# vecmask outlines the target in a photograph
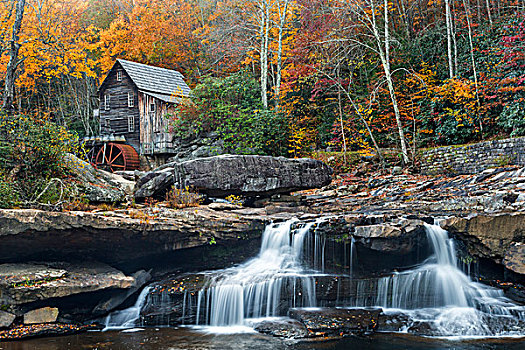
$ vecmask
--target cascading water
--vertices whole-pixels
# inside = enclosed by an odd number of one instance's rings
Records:
[[[198,292],[196,324],[202,323],[214,326],[244,325],[246,318],[255,318],[277,316],[281,314],[282,305],[286,303],[286,310],[290,307],[302,307],[315,306],[316,301],[314,280],[313,276],[305,271],[300,262],[303,250],[303,243],[308,232],[315,223],[302,224],[295,220],[269,225],[263,234],[261,249],[257,257],[241,265],[225,270],[213,275],[207,287]],[[300,227],[293,229],[294,224]]]
[[[148,295],[152,287],[145,287],[138,296],[137,300],[133,306],[126,309],[122,310],[115,311],[108,315],[105,320],[105,330],[114,329],[122,329],[131,328],[137,326],[137,322],[139,319],[141,310],[145,303]]]
[[[427,334],[445,336],[467,336],[522,335],[525,322],[525,308],[504,297],[502,291],[473,281],[458,268],[454,243],[446,231],[435,225],[425,225],[426,233],[433,254],[416,267],[406,271],[393,273],[385,277],[364,279],[354,276],[354,268],[359,265],[355,239],[351,238],[350,249],[343,265],[348,274],[336,275],[323,273],[325,262],[326,237],[312,229],[320,222],[303,223],[297,220],[268,225],[263,234],[260,252],[257,256],[243,264],[224,270],[200,273],[198,279],[203,282],[196,290],[184,290],[180,323],[189,322],[199,325],[220,326],[233,326],[250,324],[250,319],[284,316],[290,308],[323,306],[356,307],[382,307],[385,314],[404,314],[408,319],[399,330],[406,331],[423,327]],[[128,309],[112,313],[106,320],[106,329],[135,327],[151,288],[146,288],[141,293],[135,305]],[[148,305],[160,303],[160,310],[167,310],[169,325],[169,313],[176,308],[165,291],[148,299]],[[336,294],[336,300],[322,297],[321,292],[326,296]]]
[[[380,278],[377,282],[375,299],[358,298],[365,294],[363,289],[370,288],[363,283],[357,285],[356,298],[354,306],[360,307],[369,306],[378,306],[391,309],[401,309],[415,320],[430,323],[439,335],[495,335],[502,332],[496,328],[491,329],[485,321],[489,318],[501,318],[525,321],[525,307],[515,304],[504,296],[501,290],[474,282],[457,267],[456,255],[453,240],[449,238],[446,231],[435,225],[425,225],[426,231],[434,253],[419,267],[387,277]]]

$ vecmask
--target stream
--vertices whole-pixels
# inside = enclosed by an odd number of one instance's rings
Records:
[[[390,349],[394,348],[415,349],[525,349],[525,307],[505,297],[503,291],[474,281],[458,267],[455,245],[448,233],[437,225],[424,225],[431,254],[415,266],[404,271],[393,271],[389,275],[366,279],[354,280],[352,268],[360,263],[351,238],[350,271],[345,275],[331,275],[324,272],[324,243],[314,232],[320,221],[304,222],[291,220],[268,225],[263,235],[259,254],[245,263],[226,269],[201,273],[205,281],[197,292],[185,292],[182,308],[183,320],[192,320],[180,328],[161,323],[143,328],[142,314],[145,308],[154,306],[161,310],[173,309],[173,302],[169,295],[153,295],[154,284],[143,289],[134,305],[128,309],[115,311],[104,319],[106,330],[64,337],[1,343],[0,349],[255,349],[342,349],[353,348]],[[338,281],[346,279],[347,283],[335,286],[338,295],[335,305],[328,305],[332,310],[380,308],[390,327],[374,333],[362,332],[339,339],[322,338],[282,339],[259,333],[254,330],[261,322],[282,321],[293,310],[322,311],[323,304],[316,293],[320,287],[319,279],[327,276],[336,277]],[[388,319],[392,315],[403,320],[401,324],[392,323]]]

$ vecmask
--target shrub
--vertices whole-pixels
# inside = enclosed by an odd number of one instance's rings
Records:
[[[0,208],[11,208],[17,205],[19,201],[19,197],[18,192],[15,187],[17,185],[13,181],[9,179],[9,177],[0,170]]]
[[[44,118],[38,119],[21,115],[10,115],[0,114],[0,169],[5,173],[9,173],[18,194],[18,199],[22,201],[41,200],[52,202],[62,194],[68,191],[67,186],[61,181],[50,183],[53,178],[64,178],[67,174],[67,167],[63,160],[66,153],[74,153],[78,146],[78,137],[68,131],[63,127],[57,125]],[[2,188],[7,189],[5,183]]]
[[[525,135],[525,103],[521,102],[519,103],[510,103],[504,107],[502,112],[497,119],[497,124],[501,127],[506,131],[509,132],[511,137],[520,136]]]
[[[177,187],[172,187],[172,189],[166,194],[166,198],[167,206],[171,208],[179,209],[189,207],[195,207],[199,206],[200,202],[202,201],[202,197],[198,193],[192,192],[187,187],[183,189],[175,188]]]

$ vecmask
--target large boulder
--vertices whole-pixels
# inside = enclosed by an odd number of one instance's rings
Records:
[[[96,203],[110,203],[121,202],[125,200],[127,195],[131,194],[133,190],[134,182],[130,181],[119,175],[110,173],[99,169],[95,169],[92,165],[71,154],[67,154],[64,160],[68,167],[75,177],[80,183],[81,191],[89,202]]]
[[[135,198],[139,200],[149,197],[162,197],[171,186],[175,185],[181,188],[191,188],[209,196],[220,197],[231,195],[254,196],[269,196],[280,193],[287,193],[301,190],[324,187],[331,182],[332,169],[322,162],[317,160],[305,158],[297,159],[290,159],[282,157],[259,156],[253,155],[221,155],[212,157],[192,160],[179,163],[169,163],[145,175],[137,182]]]

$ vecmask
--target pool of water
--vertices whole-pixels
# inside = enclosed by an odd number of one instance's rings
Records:
[[[9,342],[0,342],[0,350],[84,350],[91,349],[132,350],[137,349],[154,350],[205,350],[209,349],[226,350],[230,349],[259,350],[290,349],[288,350],[335,349],[339,350],[346,349],[386,350],[397,349],[456,349],[460,350],[483,349],[512,350],[525,349],[525,338],[491,338],[464,340],[452,340],[420,337],[403,334],[377,334],[359,337],[355,336],[335,340],[295,341],[283,340],[256,333],[230,334],[211,334],[189,328],[147,328],[133,331],[119,331],[91,332],[68,336],[32,339],[28,340]]]

